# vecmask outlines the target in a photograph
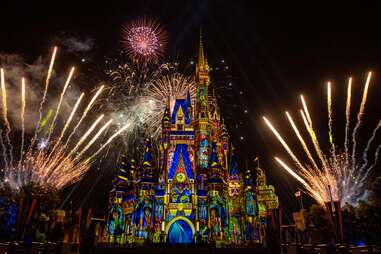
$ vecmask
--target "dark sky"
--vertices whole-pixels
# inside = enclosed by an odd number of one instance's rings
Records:
[[[11,5],[2,2],[0,19],[1,29],[0,51],[21,54],[29,61],[33,61],[36,57],[49,51],[51,46],[65,36],[74,36],[94,39],[95,49],[83,56],[99,61],[105,56],[117,52],[120,48],[120,37],[121,27],[124,22],[144,15],[155,18],[160,21],[168,32],[169,39],[167,51],[167,57],[176,57],[180,61],[188,61],[197,54],[199,28],[203,30],[207,54],[212,64],[224,59],[232,70],[234,103],[238,103],[241,109],[248,109],[249,114],[242,114],[236,120],[244,123],[236,130],[233,122],[228,123],[241,153],[251,159],[257,154],[261,155],[262,165],[269,173],[270,180],[283,194],[281,199],[287,209],[296,209],[298,204],[290,202],[286,196],[297,190],[294,182],[272,161],[272,155],[279,154],[286,156],[271,134],[265,128],[261,119],[262,114],[270,115],[282,132],[288,135],[292,134],[288,128],[282,128],[287,123],[282,113],[286,107],[294,113],[299,109],[298,94],[302,92],[306,95],[317,126],[324,129],[318,133],[326,133],[326,110],[324,98],[324,83],[329,79],[335,83],[338,113],[342,113],[344,108],[346,81],[350,74],[355,78],[355,90],[359,98],[362,83],[368,70],[375,71],[374,82],[369,99],[369,125],[374,125],[380,114],[380,104],[376,96],[380,94],[381,50],[380,19],[381,8],[369,2],[365,5],[344,3],[335,5],[308,1],[299,2],[285,1],[281,4],[276,2],[264,1],[260,4],[255,1],[209,1],[205,0],[187,1],[125,1],[92,1],[86,4],[79,4],[80,1],[62,1],[56,4],[34,4],[35,1],[12,1]],[[338,138],[342,137],[343,118],[339,117],[335,124],[339,130]],[[240,136],[244,137],[243,141],[238,140]]]

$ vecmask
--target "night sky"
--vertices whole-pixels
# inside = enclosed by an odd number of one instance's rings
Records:
[[[280,196],[282,205],[290,211],[298,209],[298,205],[291,195],[298,189],[294,181],[273,162],[272,155],[287,156],[270,132],[265,127],[260,116],[267,114],[280,129],[283,134],[291,137],[292,129],[287,127],[283,112],[286,108],[295,114],[300,107],[298,96],[302,91],[307,98],[319,134],[326,138],[326,104],[324,96],[325,82],[329,80],[333,81],[336,113],[340,115],[333,124],[337,127],[336,137],[342,142],[343,117],[347,79],[351,74],[354,78],[355,100],[354,108],[358,108],[361,90],[367,70],[374,71],[374,81],[370,93],[364,132],[376,124],[381,112],[380,103],[377,99],[381,91],[381,41],[379,16],[381,9],[374,5],[354,5],[347,3],[339,5],[306,2],[298,3],[287,1],[282,4],[268,1],[264,4],[253,3],[254,1],[199,1],[116,1],[100,1],[92,1],[82,5],[77,1],[64,1],[49,5],[35,4],[30,1],[14,1],[10,4],[2,2],[0,19],[1,25],[0,52],[24,55],[27,62],[33,62],[39,55],[48,55],[53,44],[60,44],[60,39],[71,36],[93,42],[93,49],[82,53],[61,53],[66,65],[77,64],[80,70],[89,74],[88,80],[96,79],[106,56],[117,54],[121,47],[121,26],[132,19],[143,16],[153,17],[162,23],[168,33],[166,59],[173,59],[185,63],[195,58],[197,54],[199,31],[202,27],[207,56],[212,66],[217,66],[223,58],[230,71],[228,79],[234,84],[230,94],[222,98],[224,114],[228,116],[228,127],[231,132],[242,162],[246,158],[251,162],[256,155],[260,155],[262,167],[268,172],[269,180],[276,188]],[[91,205],[98,203],[94,196],[105,198],[100,203],[107,204],[107,190],[111,182],[98,181],[86,204]],[[84,64],[79,61],[83,58],[90,60]],[[297,140],[292,136],[291,144],[296,144]],[[98,174],[90,172],[90,177]]]

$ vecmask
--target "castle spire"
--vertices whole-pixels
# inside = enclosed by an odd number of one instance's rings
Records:
[[[204,52],[202,37],[202,31],[200,30],[199,47],[198,63],[198,67],[205,66],[205,64],[207,64]]]
[[[237,159],[235,155],[234,148],[232,148],[231,157],[230,161],[229,174],[231,177],[234,176],[238,176],[239,172],[238,170]]]
[[[196,77],[199,84],[203,84],[208,85],[209,83],[209,67],[204,50],[201,30],[200,33],[199,46],[198,59],[198,63],[196,69]]]
[[[143,157],[143,166],[152,166],[153,159],[152,154],[152,150],[151,152],[152,146],[152,145],[149,139],[146,139],[145,144],[144,152]]]
[[[191,102],[191,98],[189,89],[188,89],[186,97],[186,105],[187,107],[191,107],[192,106]]]
[[[215,142],[213,142],[212,146],[211,161],[211,166],[213,167],[219,165],[219,161],[217,151],[217,146]]]

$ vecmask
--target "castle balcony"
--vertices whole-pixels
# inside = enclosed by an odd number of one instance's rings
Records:
[[[172,216],[176,216],[177,214],[177,212],[184,212],[185,216],[190,216],[191,212],[192,214],[193,204],[191,203],[169,203],[169,212]]]

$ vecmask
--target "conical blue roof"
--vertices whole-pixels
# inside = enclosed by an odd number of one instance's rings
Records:
[[[146,165],[152,166],[151,165],[151,164],[153,160],[153,158],[151,148],[152,150],[152,145],[149,139],[147,139],[145,145],[143,159],[143,166]]]
[[[212,145],[212,151],[210,160],[210,164],[213,168],[214,167],[219,165],[219,162],[217,150],[217,146],[215,142],[213,142]]]
[[[187,102],[185,102],[187,107],[191,107],[191,98],[189,90],[187,92],[186,101]]]
[[[229,175],[234,176],[239,174],[238,168],[237,159],[234,153],[235,152],[232,152],[230,160]]]

